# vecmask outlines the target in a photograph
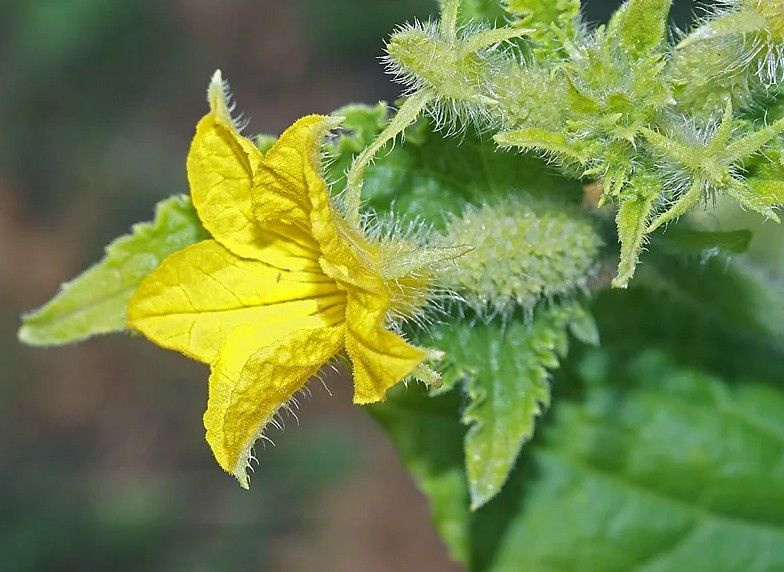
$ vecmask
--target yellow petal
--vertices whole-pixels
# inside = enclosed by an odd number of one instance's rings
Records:
[[[220,466],[237,478],[243,488],[248,488],[247,470],[253,445],[273,417],[313,375],[343,347],[344,326],[298,331],[270,343],[254,338],[253,333],[242,328],[229,337],[213,369],[209,384],[209,401],[204,417],[207,440]],[[260,340],[267,344],[258,349]]]
[[[254,212],[258,220],[263,222],[280,220],[310,233],[311,196],[314,191],[329,200],[328,188],[321,175],[321,144],[326,133],[338,123],[335,119],[317,115],[309,115],[298,120],[284,132],[266,154],[256,177],[254,192]]]
[[[208,240],[191,246],[170,256],[141,283],[129,304],[128,317],[130,325],[161,346],[179,351],[197,360],[212,364],[227,337],[236,329],[246,325],[252,326],[250,333],[256,340],[256,348],[260,347],[262,339],[276,339],[295,330],[331,326],[343,320],[345,294],[337,288],[334,280],[319,272],[280,270],[259,261],[238,258],[216,241]]]
[[[260,165],[254,189],[254,213],[259,221],[281,220],[307,231],[317,241],[323,257],[322,266],[330,276],[359,288],[375,288],[377,284],[376,277],[380,251],[378,246],[367,241],[358,230],[350,227],[332,205],[328,187],[321,174],[321,144],[325,134],[339,123],[339,119],[317,115],[309,115],[298,120],[284,132],[273,147],[268,151]]]
[[[271,173],[270,178],[278,181],[279,195],[299,209],[297,225],[306,226],[303,213],[308,213],[308,204],[303,197],[303,189],[308,193],[310,230],[321,250],[320,264],[325,273],[336,280],[347,291],[349,300],[346,315],[346,349],[354,365],[355,403],[368,403],[383,399],[388,389],[412,373],[427,356],[426,351],[408,344],[399,336],[386,329],[386,318],[390,304],[385,284],[379,273],[380,248],[347,223],[332,205],[328,188],[320,173],[320,143],[326,131],[336,125],[335,119],[318,116],[308,116],[299,120],[283,134],[276,145],[266,155],[260,171]],[[256,213],[259,218],[272,216],[273,212],[263,212],[263,204],[256,194]],[[273,184],[258,185],[266,192]]]
[[[264,261],[276,266],[297,269],[314,267],[318,248],[312,238],[306,233],[274,221],[261,227],[254,218],[251,195],[254,176],[262,159],[262,155],[252,142],[239,135],[232,124],[228,123],[221,112],[212,111],[199,122],[187,159],[187,172],[193,203],[205,228],[224,246],[239,256]]]
[[[358,404],[370,403],[381,400],[385,397],[387,390],[412,373],[428,356],[427,351],[408,344],[398,335],[386,329],[386,314],[388,305],[384,297],[374,293],[362,291],[350,292],[346,313],[346,349],[354,367],[354,402]]]

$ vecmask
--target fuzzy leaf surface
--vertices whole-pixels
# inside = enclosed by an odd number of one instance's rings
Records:
[[[542,306],[536,310],[530,324],[515,320],[504,326],[496,322],[485,324],[460,323],[437,330],[433,343],[446,352],[452,369],[449,378],[460,378],[468,403],[462,414],[462,422],[469,427],[464,444],[472,511],[484,505],[499,493],[506,481],[524,444],[531,439],[538,418],[550,406],[550,370],[557,368],[568,347],[568,331],[571,324],[591,322],[591,316],[578,302]],[[596,332],[588,328],[577,328],[577,332]],[[588,334],[585,338],[595,341],[597,336]]]
[[[69,344],[100,334],[122,331],[126,328],[126,309],[128,301],[139,283],[170,254],[208,237],[197,216],[189,198],[182,196],[174,196],[157,203],[154,221],[133,225],[131,233],[120,237],[107,246],[104,258],[70,282],[63,284],[55,297],[42,307],[23,316],[19,336],[20,340],[30,345],[45,346]]]
[[[638,176],[633,179],[630,186],[635,191],[621,201],[616,217],[616,224],[620,246],[620,258],[617,277],[613,280],[613,285],[617,287],[625,287],[633,276],[645,241],[645,232],[655,206],[655,202],[660,188],[657,183]]]

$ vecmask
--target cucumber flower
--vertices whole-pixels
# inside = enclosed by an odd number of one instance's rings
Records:
[[[431,381],[437,376],[424,364],[441,353],[412,345],[390,329],[392,316],[418,318],[433,291],[430,266],[463,253],[464,247],[423,249],[404,239],[368,237],[359,227],[349,225],[333,203],[321,172],[320,150],[324,136],[340,123],[340,118],[312,115],[297,120],[265,154],[240,133],[230,114],[228,91],[217,71],[207,92],[211,111],[198,123],[186,164],[192,200],[201,221],[212,237],[171,255],[140,284],[129,305],[129,324],[155,343],[210,365],[208,406],[204,416],[206,438],[219,465],[237,478],[242,488],[248,488],[247,472],[254,444],[281,408],[289,408],[295,396],[324,365],[345,352],[353,365],[354,403],[364,404],[383,400],[388,389],[411,375]]]

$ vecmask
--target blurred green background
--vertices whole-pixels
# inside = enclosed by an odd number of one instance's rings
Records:
[[[206,368],[129,336],[105,337],[78,346],[46,351],[20,347],[15,339],[19,313],[47,301],[59,284],[102,256],[102,246],[137,221],[149,219],[157,199],[187,191],[183,161],[196,121],[206,111],[205,90],[210,75],[219,66],[231,83],[240,108],[251,121],[250,132],[276,133],[302,114],[330,111],[349,101],[374,102],[398,95],[376,59],[392,26],[434,11],[429,0],[362,2],[351,0],[111,0],[4,0],[0,8],[0,373],[0,569],[46,571],[95,570],[249,570],[428,571],[455,570],[428,521],[427,508],[380,431],[350,400],[350,386],[338,378],[328,383],[333,396],[316,384],[297,425],[292,418],[285,434],[271,434],[280,447],[266,447],[250,493],[243,491],[215,465],[203,438],[201,416],[206,403]],[[585,7],[590,21],[604,20],[617,2],[594,0]],[[674,14],[676,21],[687,22],[694,5],[681,1]]]

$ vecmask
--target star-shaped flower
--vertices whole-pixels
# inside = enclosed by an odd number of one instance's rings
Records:
[[[417,371],[427,372],[423,362],[439,353],[416,347],[388,329],[389,316],[422,310],[430,287],[429,261],[457,256],[462,250],[421,251],[404,242],[393,245],[365,236],[360,229],[349,225],[331,202],[328,187],[320,173],[321,139],[340,119],[314,115],[301,118],[264,154],[249,140],[240,135],[231,117],[224,85],[217,71],[208,92],[211,111],[198,124],[186,164],[193,202],[201,221],[213,237],[169,256],[139,287],[129,305],[129,325],[160,345],[211,365],[208,406],[204,416],[206,438],[220,466],[235,476],[244,488],[248,488],[247,468],[253,445],[269,422],[323,365],[345,350],[353,365],[354,403],[362,404],[382,400],[390,387]]]

